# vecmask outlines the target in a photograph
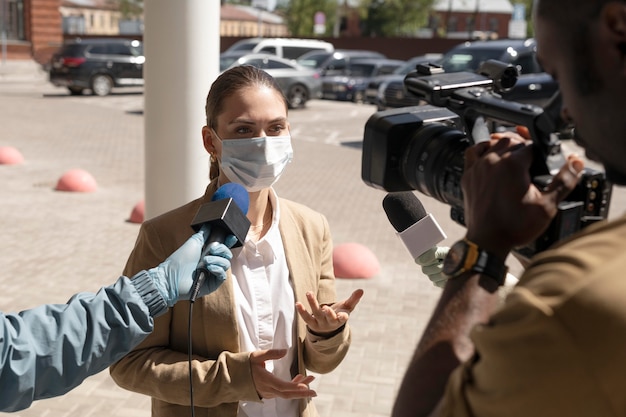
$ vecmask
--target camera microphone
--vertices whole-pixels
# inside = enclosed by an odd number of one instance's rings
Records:
[[[192,228],[197,232],[205,224],[209,224],[211,228],[210,234],[206,241],[202,251],[203,258],[211,246],[217,243],[223,243],[228,235],[234,235],[237,240],[233,247],[242,246],[249,229],[250,222],[246,216],[249,206],[249,196],[244,187],[236,183],[227,183],[217,189],[210,202],[201,206],[191,224]],[[194,302],[202,285],[210,273],[201,261],[198,265],[190,298],[190,302]]]
[[[388,193],[383,200],[383,207],[389,220],[411,255],[414,260],[432,250],[433,258],[437,248],[437,244],[447,237],[432,215],[426,213],[425,209],[417,197],[410,191]]]

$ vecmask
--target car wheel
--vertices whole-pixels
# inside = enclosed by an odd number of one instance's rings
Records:
[[[101,96],[105,96],[110,94],[113,87],[113,83],[112,79],[108,76],[103,74],[98,74],[93,77],[91,81],[91,87],[93,95]]]
[[[364,104],[364,92],[362,91],[358,91],[354,93],[353,97],[353,101],[356,103]]]
[[[71,95],[82,95],[83,93],[83,88],[77,87],[68,87],[68,89]]]
[[[304,107],[309,98],[309,94],[307,89],[304,85],[300,84],[295,84],[289,88],[287,96],[288,105],[290,109],[300,108]]]

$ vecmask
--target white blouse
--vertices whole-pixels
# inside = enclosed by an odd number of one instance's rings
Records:
[[[266,235],[255,243],[248,237],[242,247],[234,249],[231,267],[239,328],[239,339],[241,351],[246,352],[269,349],[287,349],[287,353],[282,359],[266,362],[266,369],[281,379],[291,381],[291,367],[295,357],[294,341],[296,312],[294,291],[289,280],[289,274],[283,244],[278,227],[280,212],[277,197],[272,189],[270,199],[273,209],[272,223]],[[265,399],[261,402],[240,401],[238,417],[297,417],[299,413],[299,400],[276,398]]]

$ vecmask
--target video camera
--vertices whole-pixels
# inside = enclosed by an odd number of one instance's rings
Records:
[[[461,178],[464,167],[464,152],[469,146],[489,138],[490,132],[512,129],[518,125],[527,127],[533,142],[534,156],[530,172],[532,180],[540,189],[547,185],[566,160],[560,145],[567,127],[560,118],[560,96],[558,92],[545,107],[502,99],[501,93],[509,90],[516,84],[518,75],[516,67],[489,59],[476,72],[445,73],[441,67],[431,64],[419,65],[404,78],[406,90],[430,104],[380,111],[371,116],[365,125],[362,160],[362,178],[366,184],[390,192],[416,190],[451,206],[451,219],[465,226]],[[528,258],[592,223],[607,217],[612,187],[603,172],[585,168],[581,179],[576,187],[559,206],[558,213],[546,231],[537,239],[526,246],[514,249],[518,254]]]

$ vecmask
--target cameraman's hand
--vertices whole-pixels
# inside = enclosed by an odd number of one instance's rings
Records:
[[[420,266],[422,271],[431,281],[437,287],[443,288],[449,277],[442,273],[443,266],[443,262],[449,250],[449,247],[443,246],[436,246],[416,258],[415,261]]]
[[[489,142],[481,142],[467,149],[465,153],[465,163],[462,185],[464,197],[467,238],[487,250],[505,259],[512,248],[529,243],[539,236],[547,227],[557,212],[558,204],[575,188],[584,165],[578,156],[568,156],[567,161],[553,180],[544,190],[540,190],[532,183],[529,171],[533,158],[532,142],[514,133],[494,134]],[[518,133],[525,133],[523,129],[518,129]]]

